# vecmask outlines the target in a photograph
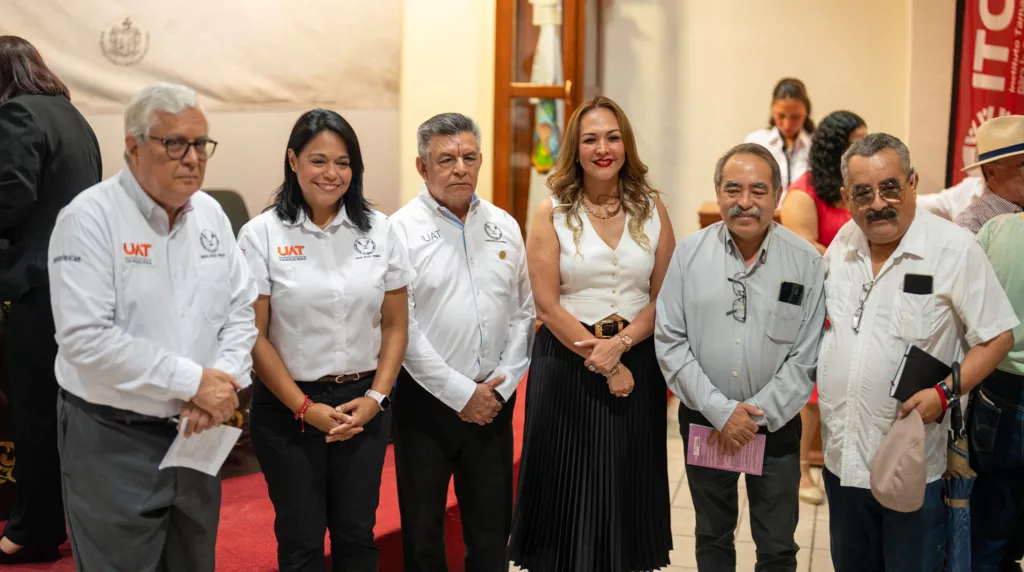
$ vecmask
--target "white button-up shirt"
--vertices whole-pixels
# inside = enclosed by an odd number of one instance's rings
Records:
[[[409,340],[404,365],[413,378],[438,399],[456,411],[461,411],[472,397],[477,383],[503,374],[507,380],[496,389],[506,399],[510,398],[528,368],[536,326],[536,314],[527,268],[525,248],[519,225],[512,216],[485,200],[474,198],[464,224],[434,199],[424,187],[418,197],[394,214],[391,219],[407,248],[415,274],[409,290],[410,314]]]
[[[809,169],[809,154],[812,136],[806,131],[802,129],[797,136],[793,146],[787,153],[785,146],[785,140],[777,126],[752,132],[746,137],[745,142],[759,144],[768,149],[776,160],[780,168],[783,190],[778,202],[781,205],[789,186]]]
[[[398,290],[408,284],[412,275],[404,249],[386,216],[376,211],[370,214],[371,228],[366,234],[359,230],[342,208],[326,228],[320,229],[301,211],[294,224],[284,221],[273,210],[263,213],[246,224],[239,233],[239,243],[255,278],[259,293],[270,297],[271,309],[267,335],[292,378],[299,381],[314,381],[324,376],[359,373],[376,370],[381,346],[381,309],[386,291]]]
[[[251,352],[257,334],[252,306],[258,292],[236,243],[229,220],[214,198],[197,191],[170,228],[167,212],[148,196],[128,168],[83,192],[60,212],[49,245],[49,272],[52,306],[59,349],[55,367],[57,381],[63,389],[89,402],[158,417],[172,417],[198,392],[203,368],[219,369],[235,377],[242,386],[250,384]]]
[[[969,232],[930,213],[919,211],[896,250],[873,279],[869,243],[860,228],[851,220],[841,229],[825,253],[826,275],[826,310],[831,324],[823,338],[817,370],[825,466],[840,479],[843,486],[870,488],[870,467],[881,443],[897,416],[900,405],[890,394],[891,385],[908,344],[915,345],[947,364],[962,360],[968,349],[1015,327],[1019,322],[981,247]],[[940,479],[945,469],[949,415],[939,424],[925,426],[928,483]],[[904,293],[904,276],[911,273],[933,277],[932,295]],[[858,334],[853,331],[853,318],[863,298],[864,306]]]

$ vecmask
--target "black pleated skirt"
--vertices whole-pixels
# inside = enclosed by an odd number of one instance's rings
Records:
[[[563,345],[545,326],[536,336],[527,388],[525,431],[509,551],[512,562],[530,572],[628,572],[651,571],[668,565],[672,544],[666,450],[666,384],[658,366],[652,337],[639,343],[622,356],[622,362],[634,375],[635,387],[625,399],[611,394],[604,377],[586,370],[583,359]]]

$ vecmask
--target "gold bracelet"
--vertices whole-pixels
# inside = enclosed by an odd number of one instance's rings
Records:
[[[616,362],[606,375],[605,373],[606,380],[607,379],[613,376],[619,372],[619,368],[620,362]]]

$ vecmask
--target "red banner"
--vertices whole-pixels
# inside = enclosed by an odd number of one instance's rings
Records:
[[[960,181],[967,175],[960,170],[965,166],[976,161],[975,136],[976,129],[989,118],[1013,114],[1024,114],[1024,18],[1024,0],[959,0],[958,12],[953,95],[951,114],[947,183],[951,185]]]

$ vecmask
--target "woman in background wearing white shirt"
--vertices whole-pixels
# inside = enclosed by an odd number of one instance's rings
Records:
[[[363,195],[363,163],[358,141],[350,125],[336,112],[317,109],[302,115],[291,132],[285,162],[285,179],[271,208],[242,227],[239,242],[260,289],[254,312],[259,333],[253,352],[254,369],[262,382],[255,389],[252,410],[252,438],[274,507],[280,571],[324,571],[324,532],[330,530],[333,571],[377,571],[378,552],[373,535],[382,468],[390,429],[389,394],[403,360],[408,334],[407,284],[411,278],[407,255],[385,215],[370,209]]]
[[[648,571],[668,566],[671,540],[666,450],[666,385],[655,354],[653,337],[656,299],[676,243],[665,207],[647,180],[647,169],[638,156],[631,127],[623,111],[608,98],[598,97],[584,103],[569,120],[563,147],[548,182],[554,196],[538,205],[527,241],[528,266],[538,317],[544,324],[536,336],[527,388],[527,409],[518,494],[511,534],[510,555],[514,563],[531,572],[609,572]]]
[[[780,166],[784,193],[780,197],[780,205],[784,199],[786,191],[793,182],[808,170],[811,138],[815,128],[810,116],[811,112],[811,103],[803,82],[795,78],[784,78],[777,83],[773,90],[770,119],[768,128],[756,131],[748,135],[744,142],[759,144],[769,149]]]

